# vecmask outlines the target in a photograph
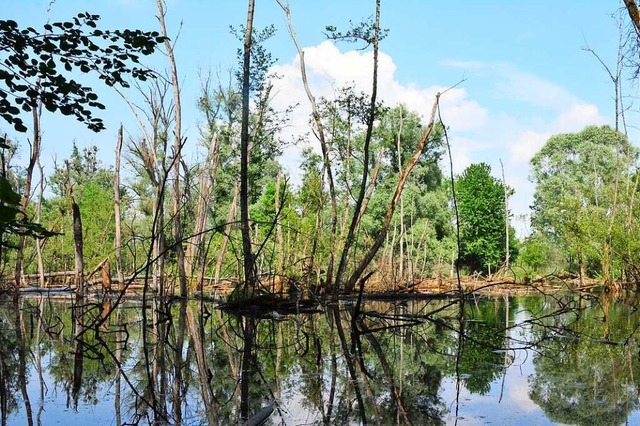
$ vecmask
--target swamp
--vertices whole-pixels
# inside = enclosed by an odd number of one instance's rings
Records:
[[[616,301],[608,296],[569,294],[534,294],[518,296],[482,296],[466,298],[425,298],[388,301],[347,299],[298,314],[280,315],[276,310],[259,316],[241,316],[221,310],[214,301],[190,301],[128,300],[114,306],[111,299],[81,302],[59,297],[33,296],[0,302],[0,352],[1,356],[2,424],[88,424],[99,425],[160,424],[209,425],[240,424],[268,409],[267,425],[394,424],[434,425],[455,424],[635,424],[640,421],[640,340],[637,298]]]
[[[607,425],[640,424],[640,132],[637,124],[640,66],[640,11],[637,0],[606,2],[482,2],[355,0],[349,2],[104,0],[89,2],[1,1],[0,41],[0,426],[66,424],[113,425],[539,425],[550,424]]]

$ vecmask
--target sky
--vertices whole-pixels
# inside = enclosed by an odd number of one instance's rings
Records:
[[[510,202],[516,229],[521,236],[528,232],[528,218],[534,187],[529,180],[529,161],[552,134],[581,131],[587,125],[614,124],[613,86],[605,70],[585,46],[594,50],[608,66],[615,67],[619,33],[616,17],[623,2],[596,0],[463,1],[459,0],[381,0],[381,26],[390,30],[380,46],[379,96],[389,107],[401,103],[425,117],[429,114],[436,93],[457,84],[441,98],[442,119],[449,128],[454,173],[461,173],[470,163],[487,162],[494,176],[501,179],[500,160],[504,163],[505,180],[516,191]],[[204,74],[226,75],[236,63],[236,49],[241,46],[228,29],[246,22],[247,2],[238,0],[166,0],[166,18],[169,35],[176,40],[177,65],[182,84],[183,124],[187,137],[187,156],[197,162],[198,128],[203,119],[195,107]],[[322,32],[328,24],[342,29],[375,13],[374,0],[291,0],[292,20],[304,51],[313,95],[332,98],[337,89],[350,83],[367,92],[371,85],[372,53],[357,46],[328,42]],[[66,20],[83,10],[100,15],[103,29],[130,28],[158,30],[155,0],[60,0],[53,2],[38,0],[0,0],[0,17],[39,28],[48,20]],[[43,162],[48,170],[68,157],[73,141],[81,148],[97,144],[103,163],[113,164],[117,128],[122,122],[129,138],[141,135],[124,102],[110,89],[96,86],[96,90],[107,109],[99,114],[108,129],[96,135],[69,118],[50,114],[43,119]],[[287,137],[308,129],[309,106],[300,82],[299,59],[287,30],[285,17],[274,0],[256,0],[255,25],[258,29],[273,23],[278,33],[264,45],[278,59],[273,69],[281,78],[275,84],[274,107],[282,109],[299,103],[292,115]],[[294,183],[298,181],[299,149],[293,146],[286,148],[283,159]],[[146,62],[158,70],[168,69],[167,59],[160,55]],[[20,155],[24,162],[28,154],[26,147]],[[635,118],[629,113],[630,125]]]

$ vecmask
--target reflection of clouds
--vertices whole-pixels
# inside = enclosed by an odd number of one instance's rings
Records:
[[[519,375],[515,376],[509,376],[509,386],[507,396],[517,406],[519,410],[529,413],[541,409],[538,405],[529,398],[529,387],[527,377]]]

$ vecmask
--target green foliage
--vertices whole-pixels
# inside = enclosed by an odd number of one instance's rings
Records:
[[[101,119],[93,116],[91,108],[104,109],[93,89],[67,77],[66,73],[94,73],[109,86],[118,85],[128,88],[127,75],[142,81],[154,76],[153,71],[140,66],[130,66],[139,62],[139,55],[148,55],[154,52],[157,45],[165,40],[156,32],[144,32],[140,30],[101,30],[96,27],[100,16],[87,13],[80,13],[70,21],[46,24],[42,32],[30,27],[22,29],[14,20],[0,20],[0,57],[3,67],[0,71],[0,116],[20,132],[26,132],[27,128],[19,116],[22,111],[29,112],[40,103],[51,112],[59,111],[64,115],[72,115],[94,132],[105,129]]]
[[[114,216],[113,171],[103,166],[96,158],[97,148],[92,146],[80,152],[75,145],[69,159],[64,162],[67,168],[56,168],[51,178],[55,195],[43,205],[43,216],[45,224],[61,234],[47,244],[55,250],[49,257],[49,265],[58,270],[63,270],[71,264],[74,254],[74,245],[72,231],[72,220],[69,195],[72,194],[79,207],[83,221],[84,255],[86,263],[91,269],[106,257],[113,257]],[[123,208],[127,205],[126,191],[123,197],[125,201]]]
[[[12,248],[14,247],[9,238],[12,235],[27,236],[37,238],[43,238],[56,235],[56,233],[49,231],[43,226],[30,220],[26,214],[20,208],[21,197],[13,188],[7,177],[0,176],[0,252],[5,248]]]
[[[546,270],[550,272],[557,271],[563,269],[565,265],[564,257],[560,250],[554,242],[547,237],[539,233],[534,233],[526,238],[522,245],[518,258],[520,264],[532,272],[542,272]]]
[[[631,178],[638,156],[638,150],[629,144],[625,136],[606,126],[599,127],[591,126],[578,133],[553,135],[531,161],[532,179],[536,186],[532,211],[533,230],[548,238],[562,249],[571,270],[577,271],[581,266],[592,275],[599,274],[602,270],[604,244],[611,244],[619,262],[621,256],[631,253],[628,243],[634,200]],[[613,224],[612,235],[608,236],[614,210],[618,215]]]
[[[503,264],[505,257],[505,222],[506,216],[504,200],[505,194],[503,183],[491,176],[491,167],[484,163],[470,165],[456,181],[456,193],[460,219],[461,249],[460,257],[461,265],[467,268],[470,272],[496,270]],[[516,242],[514,232],[511,227],[510,232],[510,252],[513,259],[517,256]]]

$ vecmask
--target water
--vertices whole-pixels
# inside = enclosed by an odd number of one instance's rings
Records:
[[[366,302],[359,313],[353,302],[324,307],[318,312],[286,316],[270,311],[263,318],[239,317],[219,311],[213,303],[128,300],[119,304],[109,300],[80,303],[43,297],[0,301],[0,407],[3,425],[58,424],[122,425],[131,424],[239,425],[266,407],[275,407],[267,425],[378,424],[540,425],[557,423],[600,425],[640,424],[639,397],[639,316],[634,302],[570,295],[453,300]]]

